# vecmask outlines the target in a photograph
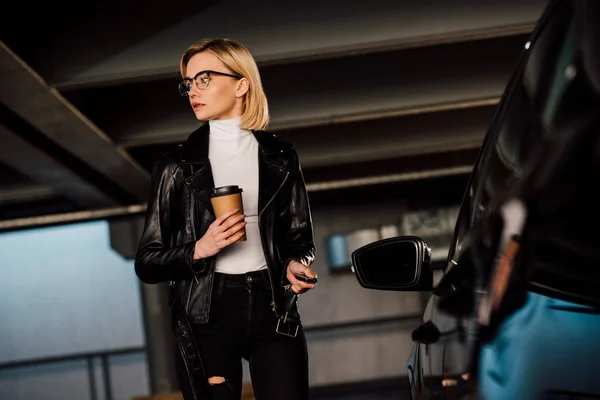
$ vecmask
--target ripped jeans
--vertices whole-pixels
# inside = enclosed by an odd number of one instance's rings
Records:
[[[275,333],[277,320],[270,306],[271,296],[267,270],[238,275],[215,273],[209,320],[208,324],[191,324],[199,348],[206,375],[209,380],[213,400],[237,400],[241,399],[242,381],[242,357],[249,362],[252,385],[257,400],[308,400],[308,354],[305,336],[301,326],[295,338]],[[177,350],[176,361],[177,374],[182,392],[185,400],[191,399],[189,383],[181,357]]]

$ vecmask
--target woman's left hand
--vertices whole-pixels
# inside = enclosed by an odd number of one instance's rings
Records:
[[[288,264],[286,276],[291,285],[292,290],[296,293],[300,294],[305,292],[316,287],[316,283],[310,283],[304,282],[296,278],[295,275],[303,275],[309,278],[316,278],[317,274],[310,268],[299,262],[294,260],[293,260]]]

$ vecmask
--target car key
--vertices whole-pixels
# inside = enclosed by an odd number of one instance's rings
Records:
[[[295,278],[303,282],[314,284],[318,283],[317,282],[317,277],[312,278],[308,277],[305,275],[300,275],[294,274]]]

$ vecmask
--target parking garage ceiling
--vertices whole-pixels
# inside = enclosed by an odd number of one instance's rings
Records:
[[[203,37],[231,37],[247,45],[258,61],[272,114],[271,132],[296,144],[311,195],[316,201],[350,195],[352,190],[395,191],[405,182],[451,186],[465,183],[496,104],[546,1],[534,0],[372,1],[179,1],[175,3],[132,0],[95,3],[54,3],[26,9],[27,3],[1,13],[0,19],[0,229],[9,229],[68,215],[112,215],[142,211],[150,189],[150,168],[159,155],[184,140],[199,125],[185,100],[177,92],[179,57],[190,44]]]

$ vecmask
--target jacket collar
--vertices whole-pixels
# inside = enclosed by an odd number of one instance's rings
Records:
[[[183,145],[183,149],[180,161],[182,163],[191,163],[208,162],[209,130],[209,123],[205,123],[188,136],[187,140]]]
[[[209,144],[209,137],[210,131],[209,124],[205,122],[200,127],[190,134],[187,140],[183,145],[180,162],[184,164],[189,163],[207,163],[209,158],[208,154]],[[277,158],[274,156],[279,156],[284,150],[280,143],[273,134],[263,131],[252,131],[259,144],[259,149],[261,153],[272,161],[277,163]]]
[[[181,150],[179,162],[191,166],[186,169],[184,182],[202,201],[214,215],[210,201],[210,192],[214,186],[212,171],[208,157],[209,139],[209,124],[205,123],[190,135]],[[286,160],[284,146],[274,135],[263,131],[252,131],[259,144],[259,211],[262,212],[281,188],[288,176],[290,167]]]

